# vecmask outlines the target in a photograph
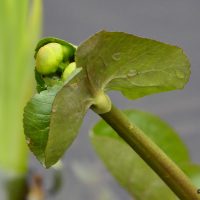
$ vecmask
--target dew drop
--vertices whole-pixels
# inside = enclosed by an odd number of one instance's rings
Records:
[[[53,108],[52,111],[54,114],[56,112],[56,108]]]
[[[112,59],[116,61],[119,61],[121,58],[121,53],[120,52],[116,52],[118,53],[114,53],[112,56]]]
[[[183,79],[185,76],[184,72],[177,70],[176,72],[176,76],[181,79]]]
[[[131,69],[128,74],[127,76],[130,77],[137,75],[138,72],[136,70],[132,69]]]

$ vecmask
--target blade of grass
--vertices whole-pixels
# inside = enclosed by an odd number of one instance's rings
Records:
[[[41,6],[42,2],[39,0],[35,0],[31,2],[28,0],[22,0],[18,1],[12,0],[2,0],[0,3],[0,73],[0,127],[0,153],[0,165],[1,169],[10,170],[17,172],[25,172],[27,168],[27,148],[24,139],[22,124],[22,116],[23,108],[33,88],[33,75],[31,75],[33,58],[32,57],[36,39],[37,39],[40,32],[41,21]],[[30,7],[32,5],[31,17],[28,16]]]

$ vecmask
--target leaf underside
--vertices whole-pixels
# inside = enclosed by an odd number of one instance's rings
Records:
[[[149,39],[139,37],[125,33],[119,32],[111,32],[101,31],[90,38],[79,46],[77,50],[72,44],[56,38],[45,38],[39,42],[36,48],[36,54],[40,47],[50,42],[57,42],[71,47],[75,53],[75,59],[78,71],[74,74],[63,84],[62,81],[55,82],[56,86],[51,88],[46,85],[41,75],[36,72],[35,76],[37,83],[37,88],[40,93],[37,94],[30,100],[25,109],[24,116],[24,128],[28,143],[30,148],[43,165],[48,168],[57,162],[76,137],[84,116],[88,109],[94,102],[95,95],[100,91],[117,90],[121,91],[124,96],[131,99],[135,99],[149,94],[182,88],[189,79],[190,72],[188,59],[180,48]]]
[[[135,99],[150,94],[183,88],[185,84],[188,80],[190,75],[189,62],[186,56],[180,48],[163,43],[154,40],[143,38],[129,34],[120,32],[110,32],[102,31],[97,33],[81,44],[76,51],[76,60],[77,66],[84,68],[87,72],[92,86],[98,90],[117,90],[121,91],[123,95],[130,99]]]
[[[47,168],[56,163],[64,153],[66,149],[70,146],[77,134],[81,124],[83,118],[87,110],[91,104],[91,98],[88,94],[87,88],[84,87],[84,80],[81,74],[76,75],[78,76],[73,77],[64,87],[60,86],[56,86],[43,91],[33,97],[29,102],[25,108],[24,113],[24,128],[28,144],[31,150],[35,155],[40,162]]]
[[[53,87],[55,88],[51,88],[33,96],[31,100],[28,103],[24,110],[24,130],[26,135],[26,139],[29,146],[31,150],[35,155],[40,162],[43,163],[45,158],[45,151],[47,140],[48,140],[49,128],[51,117],[52,105],[55,97],[60,88],[61,87]]]
[[[164,198],[168,200],[177,200],[177,197],[172,192],[151,168],[118,136],[112,128],[107,125],[102,119],[94,127],[90,135],[92,143],[98,155],[111,173],[124,188],[137,200],[159,200]],[[200,167],[192,164],[187,149],[175,131],[168,125],[157,117],[150,114],[135,110],[126,111],[127,117],[140,128],[173,160],[188,174],[196,186],[200,187]]]
[[[46,154],[45,167],[49,167],[57,162],[66,150],[71,144],[77,135],[83,119],[87,111],[92,103],[92,99],[85,85],[81,75],[76,77],[62,88],[58,93],[54,101],[52,109],[53,111],[51,117],[50,128],[48,140],[45,153]]]

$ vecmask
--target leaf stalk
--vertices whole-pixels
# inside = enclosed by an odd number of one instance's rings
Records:
[[[99,114],[117,133],[120,137],[124,139],[130,146],[160,177],[177,196],[182,200],[200,200],[200,196],[197,192],[197,188],[192,184],[190,180],[176,164],[147,136],[136,126],[131,122],[129,120],[122,111],[121,111],[112,104],[111,110],[108,112],[103,114]],[[137,181],[142,181],[141,179]]]

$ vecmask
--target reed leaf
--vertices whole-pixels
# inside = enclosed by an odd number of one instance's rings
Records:
[[[42,0],[18,0],[20,1],[12,0],[1,0],[0,3],[0,169],[13,171],[18,173],[20,172],[24,173],[27,169],[27,149],[23,133],[22,118],[23,108],[27,100],[32,93],[34,87],[33,82],[33,60],[32,56],[34,52],[34,47],[40,34],[42,6]]]

